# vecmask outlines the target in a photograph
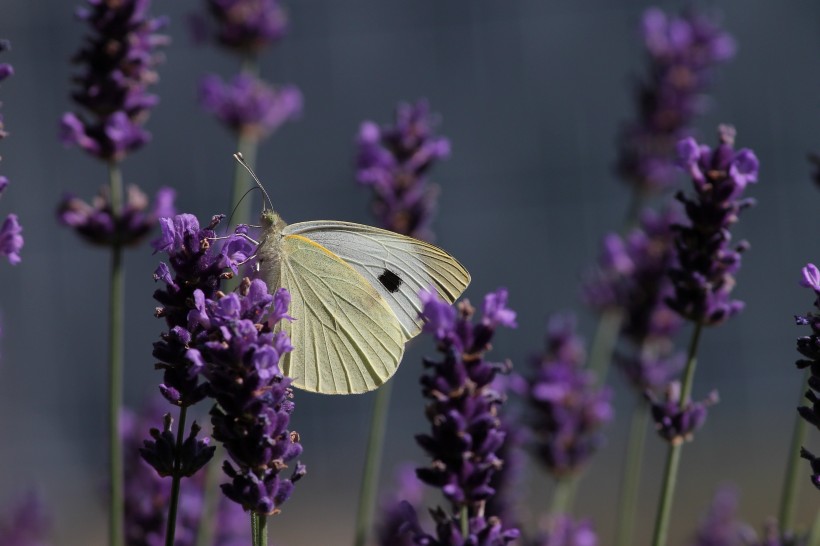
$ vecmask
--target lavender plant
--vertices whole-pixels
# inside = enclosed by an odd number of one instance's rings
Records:
[[[130,190],[128,204],[123,204],[123,188],[120,161],[150,141],[150,135],[143,127],[152,107],[158,103],[157,97],[148,93],[148,87],[157,80],[156,66],[163,59],[157,50],[167,43],[167,37],[157,33],[168,23],[165,19],[149,17],[150,0],[89,0],[76,12],[79,19],[87,22],[91,30],[83,46],[73,59],[80,68],[74,79],[76,85],[71,97],[81,112],[68,112],[61,118],[61,139],[65,145],[78,147],[108,165],[108,186],[91,206],[71,196],[65,197],[58,209],[58,218],[89,241],[109,247],[111,251],[109,380],[110,542],[111,546],[123,546],[123,478],[119,428],[119,411],[122,395],[124,270],[122,264],[122,247],[137,243],[156,221],[157,215],[172,213],[172,194],[163,189],[157,198],[158,205],[152,214],[145,214],[145,198],[137,189]]]
[[[35,493],[31,492],[18,499],[16,503],[7,508],[6,516],[0,520],[0,543],[4,546],[48,546],[52,543],[48,539],[51,529],[51,518],[46,509],[40,496]]]
[[[744,303],[730,298],[735,282],[734,275],[740,268],[741,254],[749,245],[744,241],[732,247],[730,227],[738,220],[740,212],[753,204],[751,199],[741,198],[746,186],[757,181],[758,161],[753,152],[747,149],[734,150],[735,130],[722,124],[718,131],[720,144],[713,150],[689,137],[678,144],[679,159],[692,179],[695,198],[686,197],[681,191],[677,197],[684,205],[689,224],[675,225],[675,263],[669,270],[674,292],[665,300],[671,308],[694,325],[683,381],[680,390],[674,386],[669,390],[665,401],[654,401],[653,414],[659,432],[669,443],[665,474],[653,540],[655,546],[665,545],[668,524],[682,445],[705,419],[705,405],[691,402],[691,396],[699,338],[703,327],[721,324],[742,310]]]
[[[407,463],[398,468],[395,479],[396,484],[390,493],[385,495],[381,501],[380,514],[376,531],[376,543],[380,546],[413,546],[413,538],[407,525],[408,506],[414,511],[421,505],[423,493],[422,482],[418,479],[414,465]]]
[[[427,182],[427,174],[436,162],[450,156],[450,141],[446,138],[435,135],[434,130],[439,118],[431,113],[428,102],[422,99],[413,104],[400,103],[396,108],[394,125],[380,127],[372,121],[362,122],[357,138],[356,179],[360,185],[371,188],[373,192],[371,210],[380,227],[402,234],[429,241],[434,240],[434,235],[429,226],[435,213],[439,187]]]
[[[648,58],[647,74],[636,86],[638,118],[624,125],[618,138],[619,152],[617,171],[622,180],[632,186],[635,199],[635,211],[640,210],[640,203],[646,196],[669,188],[678,177],[675,161],[675,147],[680,139],[691,136],[693,118],[703,111],[707,102],[705,94],[708,90],[716,67],[732,58],[735,51],[734,40],[716,21],[692,9],[680,15],[670,15],[653,6],[644,12],[642,23],[642,34]]]
[[[597,387],[594,373],[584,368],[585,352],[582,342],[575,334],[575,318],[570,315],[555,315],[549,320],[546,337],[546,349],[544,354],[533,359],[533,375],[528,379],[526,397],[530,412],[530,427],[533,437],[533,447],[537,461],[555,478],[557,485],[551,511],[555,515],[569,512],[576,476],[580,473],[591,457],[604,442],[600,428],[612,419],[611,392],[608,387]]]
[[[504,400],[491,386],[495,375],[509,371],[510,363],[493,363],[483,359],[498,326],[515,327],[515,312],[507,307],[507,291],[500,289],[485,296],[481,320],[475,325],[472,321],[475,311],[466,300],[459,303],[458,310],[431,294],[422,293],[424,330],[436,340],[442,360],[425,359],[424,364],[427,371],[421,378],[422,392],[428,401],[425,413],[432,427],[430,434],[416,435],[417,442],[433,460],[431,465],[417,469],[417,475],[422,482],[440,489],[450,508],[439,507],[430,511],[437,527],[433,535],[425,531],[419,524],[414,512],[407,504],[408,524],[416,544],[434,546],[500,546],[512,543],[520,534],[517,529],[508,527],[496,516],[485,516],[484,505],[495,492],[489,485],[493,475],[503,464],[496,453],[505,438],[498,419],[498,413]]]
[[[127,546],[157,546],[165,543],[168,513],[167,507],[171,496],[171,484],[140,456],[145,430],[162,419],[161,406],[157,403],[150,406],[147,412],[139,415],[129,410],[123,410],[121,431],[124,449],[125,489],[125,533]],[[175,544],[182,546],[194,546],[198,537],[203,505],[203,486],[202,473],[198,473],[181,488],[175,538]],[[219,503],[217,518],[219,532],[211,546],[236,546],[249,543],[250,532],[246,524],[246,516],[240,506],[225,499]],[[189,444],[194,449],[207,448],[207,442]]]
[[[164,461],[160,467],[154,467],[160,474],[172,476],[166,535],[166,543],[170,546],[174,539],[177,506],[183,469],[192,465],[182,459],[185,454],[183,436],[188,408],[205,398],[209,393],[207,382],[201,382],[202,364],[189,358],[191,347],[203,327],[190,319],[195,304],[201,306],[219,296],[220,283],[238,271],[238,263],[244,262],[253,251],[253,246],[239,234],[226,238],[221,245],[215,244],[218,239],[214,230],[224,216],[214,216],[209,224],[201,228],[196,217],[187,213],[173,217],[160,219],[161,236],[152,243],[155,250],[167,253],[168,264],[161,262],[154,274],[154,280],[163,282],[165,286],[154,293],[154,299],[163,306],[156,309],[156,316],[164,318],[168,329],[154,345],[153,354],[160,362],[155,366],[163,371],[163,382],[160,386],[161,395],[170,403],[179,408],[179,421],[176,440],[168,437],[165,449],[161,451]],[[194,445],[206,442],[193,435],[191,441]],[[170,434],[170,423],[165,423],[166,437]],[[236,230],[242,234],[243,227]],[[193,451],[202,451],[204,446]]]
[[[249,166],[253,168],[260,142],[270,135],[284,123],[298,118],[302,110],[302,96],[297,87],[291,85],[273,87],[259,77],[259,56],[283,37],[287,33],[288,23],[286,14],[280,0],[204,0],[209,17],[195,16],[195,23],[198,35],[242,59],[240,73],[227,83],[215,75],[207,75],[200,84],[200,101],[203,108],[213,115],[236,135],[236,147]],[[248,189],[248,174],[243,166],[237,163],[233,185],[232,210],[237,223],[246,224],[250,221],[250,204],[239,205]]]
[[[449,155],[449,140],[433,135],[435,120],[426,101],[420,99],[415,105],[401,103],[396,107],[395,124],[382,127],[371,121],[366,121],[361,124],[357,139],[356,178],[360,185],[372,187],[374,193],[371,209],[379,227],[405,235],[429,241],[435,239],[429,225],[435,213],[435,203],[439,188],[428,184],[425,175],[436,161]],[[379,388],[375,396],[358,506],[355,545],[364,546],[367,542],[373,519],[376,492],[392,385],[391,381]]]
[[[0,251],[8,260],[12,265],[16,265],[21,261],[20,252],[23,246],[24,242],[22,235],[22,228],[16,214],[11,213],[6,216],[0,228]],[[0,83],[12,76],[14,72],[12,65],[5,63],[0,63]],[[0,197],[4,193],[10,182],[7,177],[0,175]],[[0,141],[8,136],[8,132],[5,129],[2,114],[0,114]],[[8,41],[4,40],[0,40],[0,53],[10,50],[10,45]]]

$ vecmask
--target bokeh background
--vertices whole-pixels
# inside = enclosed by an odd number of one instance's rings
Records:
[[[467,265],[474,279],[465,296],[477,302],[489,289],[508,286],[520,328],[498,334],[493,356],[510,358],[521,371],[541,345],[548,313],[580,308],[578,281],[597,255],[600,236],[620,226],[630,191],[612,175],[618,124],[635,116],[632,82],[645,69],[638,24],[648,2],[633,0],[414,0],[301,0],[290,2],[291,34],[262,59],[262,74],[270,81],[299,85],[305,97],[304,115],[263,144],[256,168],[280,212],[289,221],[329,218],[371,223],[368,193],[354,183],[354,137],[362,120],[389,122],[396,102],[426,97],[441,117],[440,133],[452,139],[452,158],[437,165],[431,179],[442,187],[436,230],[438,242]],[[53,209],[65,190],[89,198],[106,179],[105,167],[76,149],[64,149],[57,139],[58,118],[69,109],[70,59],[87,29],[73,17],[74,1],[3,0],[0,33],[14,48],[1,59],[14,65],[17,74],[0,88],[6,127],[13,135],[2,143],[2,172],[12,180],[1,209],[18,212],[27,237],[21,265],[0,267],[3,336],[0,349],[0,504],[37,485],[53,510],[57,543],[64,545],[104,544],[105,518],[100,499],[105,470],[107,252],[88,247],[56,222]],[[813,1],[726,0],[714,6],[740,47],[734,60],[718,70],[711,109],[698,122],[699,133],[711,144],[716,124],[729,121],[738,128],[738,145],[754,148],[761,162],[760,183],[750,190],[759,205],[744,215],[736,234],[751,241],[735,294],[748,303],[743,315],[704,335],[695,395],[719,388],[721,399],[696,442],[685,447],[670,543],[685,544],[718,483],[733,482],[741,487],[743,518],[758,527],[776,509],[801,376],[794,368],[794,314],[809,310],[813,296],[796,285],[801,266],[820,257],[820,191],[811,183],[807,152],[820,150],[820,3]],[[162,98],[148,125],[154,141],[124,162],[124,179],[150,192],[165,184],[178,189],[178,208],[205,218],[229,208],[234,138],[197,106],[196,83],[205,73],[234,74],[237,60],[211,48],[192,45],[185,19],[200,3],[157,0],[152,12],[170,15],[172,40],[155,91]],[[293,426],[302,436],[309,473],[270,530],[276,545],[349,544],[373,396],[327,397],[298,392]],[[135,408],[154,395],[161,374],[154,372],[150,346],[164,327],[154,316],[152,273],[158,260],[145,245],[127,254],[126,401]],[[576,512],[593,517],[605,545],[611,542],[631,394],[615,379],[617,418],[580,488]],[[396,462],[424,459],[412,436],[426,429],[418,384],[421,356],[434,351],[428,339],[411,343],[395,379],[382,483],[388,486]],[[651,436],[642,489],[638,543],[648,543],[665,447]],[[551,484],[533,468],[521,496],[534,514],[547,505]],[[807,526],[819,502],[805,479],[799,521]],[[580,326],[589,340],[595,320],[581,311]],[[679,2],[655,4],[677,10]]]

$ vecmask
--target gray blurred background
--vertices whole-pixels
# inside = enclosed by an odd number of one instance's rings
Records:
[[[257,170],[280,212],[289,221],[329,218],[371,223],[368,193],[354,184],[353,141],[361,120],[390,121],[396,101],[427,97],[442,117],[440,132],[452,139],[453,157],[437,166],[431,178],[441,186],[440,214],[433,225],[440,243],[468,266],[474,280],[465,295],[477,303],[488,290],[507,285],[520,328],[497,335],[494,357],[510,357],[520,370],[540,347],[548,313],[579,307],[578,278],[596,256],[601,235],[620,226],[629,192],[612,174],[618,124],[634,116],[631,77],[642,73],[645,59],[637,29],[645,0],[448,0],[303,0],[290,2],[292,33],[262,60],[262,74],[273,82],[298,84],[306,98],[303,120],[285,126],[261,147]],[[0,212],[18,212],[27,238],[20,266],[0,266],[3,339],[0,351],[0,504],[37,485],[54,511],[59,545],[103,544],[105,521],[99,494],[105,470],[107,252],[90,248],[55,222],[54,208],[64,190],[89,198],[106,179],[105,167],[76,149],[65,150],[56,138],[59,116],[69,108],[70,57],[79,46],[86,27],[72,17],[76,1],[2,0],[0,33],[14,48],[0,59],[13,64],[17,74],[0,88],[8,137],[2,144],[0,172],[11,179]],[[743,518],[756,526],[775,513],[801,375],[794,368],[794,314],[810,309],[812,294],[796,285],[801,265],[820,258],[820,192],[811,184],[806,153],[820,150],[820,3],[813,0],[771,1],[730,0],[717,5],[739,46],[736,59],[718,71],[712,108],[697,125],[709,144],[718,122],[731,122],[738,128],[738,145],[754,148],[761,162],[760,183],[749,191],[760,204],[744,215],[736,234],[752,242],[735,293],[749,305],[743,315],[704,335],[695,396],[719,388],[721,400],[695,443],[685,447],[670,543],[684,545],[718,483],[733,482],[741,486]],[[124,179],[151,193],[164,184],[178,189],[178,208],[205,218],[227,210],[233,169],[233,137],[196,105],[196,85],[205,72],[233,75],[237,60],[211,48],[192,46],[187,34],[185,14],[202,8],[198,2],[155,1],[153,12],[170,14],[172,40],[156,91],[162,99],[148,123],[154,142],[124,162]],[[329,397],[299,393],[292,426],[302,434],[309,473],[271,528],[272,542],[286,546],[350,544],[372,396]],[[160,378],[149,351],[164,325],[153,317],[153,272],[158,260],[147,245],[127,254],[126,402],[135,407],[154,394]],[[421,357],[434,351],[427,339],[411,343],[395,380],[382,483],[389,484],[395,463],[425,459],[412,436],[426,429],[418,385]],[[609,429],[609,441],[581,484],[576,512],[593,517],[605,544],[611,543],[621,462],[632,395],[615,380],[618,418]],[[640,544],[649,542],[665,447],[651,435],[641,497]],[[529,512],[536,513],[547,505],[551,484],[538,470],[530,470],[527,479]],[[808,526],[819,502],[805,479],[799,522]],[[588,340],[594,328],[594,318],[581,313],[581,328]]]

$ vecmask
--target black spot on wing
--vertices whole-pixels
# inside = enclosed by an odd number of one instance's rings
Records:
[[[401,278],[395,273],[387,269],[385,269],[378,278],[380,282],[389,292],[394,293],[398,291],[403,282]]]

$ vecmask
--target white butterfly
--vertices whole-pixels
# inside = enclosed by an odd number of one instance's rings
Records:
[[[291,293],[290,314],[295,321],[281,321],[278,327],[289,333],[294,350],[284,356],[281,362],[283,373],[292,378],[295,386],[310,391],[328,394],[362,393],[377,388],[394,374],[403,354],[405,343],[421,331],[419,290],[433,287],[441,298],[452,303],[470,283],[470,275],[456,259],[443,250],[431,244],[375,227],[340,221],[314,221],[286,225],[274,211],[267,210],[262,213],[262,235],[256,251],[258,274],[272,293],[281,286]]]

